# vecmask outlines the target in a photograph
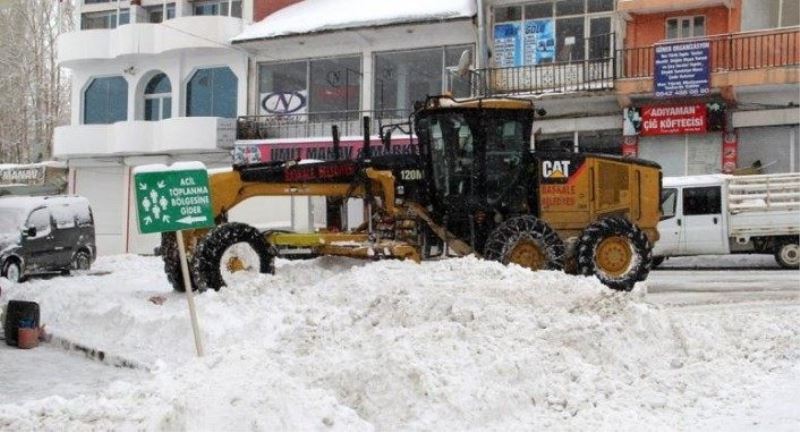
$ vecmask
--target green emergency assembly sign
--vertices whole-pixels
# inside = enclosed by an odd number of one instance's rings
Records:
[[[206,169],[190,169],[186,170],[172,169],[164,167],[164,171],[145,170],[134,174],[136,193],[138,220],[140,232],[144,234],[209,227],[214,225],[208,182],[208,175]]]

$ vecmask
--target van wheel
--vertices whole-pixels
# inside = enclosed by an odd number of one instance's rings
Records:
[[[578,269],[580,274],[587,276],[597,276],[599,280],[612,289],[630,291],[636,282],[644,280],[647,276],[651,267],[651,246],[645,235],[636,225],[621,217],[610,217],[596,221],[588,226],[583,232],[577,244]]]
[[[91,256],[85,251],[78,251],[73,258],[71,265],[71,270],[86,271],[90,270],[91,264]]]
[[[781,267],[788,269],[796,269],[800,268],[800,241],[797,239],[785,241],[779,245],[775,253],[775,259]]]
[[[211,230],[207,235],[198,242],[192,262],[192,275],[200,290],[211,289],[218,290],[229,283],[232,275],[239,272],[264,273],[274,273],[273,259],[275,255],[266,242],[263,235],[255,228],[249,225],[241,223],[224,223]]]
[[[14,259],[8,259],[4,264],[2,270],[2,276],[12,282],[17,283],[23,282],[25,279],[22,272],[19,262]]]
[[[514,263],[532,270],[561,270],[564,266],[565,245],[555,231],[544,222],[534,216],[527,215],[512,218],[507,220],[498,226],[490,235],[486,242],[484,255],[486,259],[502,262],[504,264]]]

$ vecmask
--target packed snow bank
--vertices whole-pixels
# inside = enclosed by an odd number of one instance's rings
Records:
[[[432,21],[473,17],[477,13],[474,0],[416,0],[394,1],[352,0],[345,2],[338,0],[305,0],[277,11],[261,21],[246,28],[244,32],[233,39],[234,43],[287,35],[312,33],[330,30],[341,30],[349,28]]]
[[[798,307],[708,313],[664,310],[646,304],[641,284],[634,293],[612,292],[595,280],[552,272],[533,272],[470,258],[416,264],[396,261],[371,263],[329,258],[300,262],[280,262],[276,274],[244,279],[218,293],[204,293],[196,298],[208,357],[192,359],[193,348],[184,298],[170,293],[157,259],[121,257],[99,261],[98,267],[113,271],[111,275],[35,282],[10,288],[9,297],[23,296],[41,301],[44,320],[54,332],[89,341],[103,349],[156,365],[152,380],[135,385],[118,383],[103,392],[70,399],[53,398],[17,405],[0,405],[0,430],[44,429],[333,430],[456,430],[583,429],[596,428],[664,430],[690,429],[714,416],[726,416],[757,395],[759,380],[800,360]],[[156,293],[167,297],[161,307],[145,300]]]

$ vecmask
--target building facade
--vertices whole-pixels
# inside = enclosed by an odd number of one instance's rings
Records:
[[[415,101],[444,92],[463,97],[501,95],[534,99],[547,114],[536,118],[531,146],[536,149],[635,155],[661,163],[667,176],[737,171],[784,172],[800,170],[798,76],[800,34],[798,0],[448,0],[342,4],[340,0],[79,0],[80,29],[59,38],[59,62],[72,73],[72,124],[56,129],[54,156],[69,163],[71,192],[87,196],[95,207],[100,253],[151,252],[158,236],[140,236],[131,209],[131,169],[139,164],[199,159],[212,167],[230,166],[232,149],[236,146],[234,157],[261,160],[330,158],[332,125],[338,126],[345,154],[355,158],[362,145],[363,116],[368,116],[374,141],[381,125],[407,120]],[[253,206],[257,211],[283,215],[292,227],[304,229],[325,225],[324,200],[274,201]],[[673,61],[664,52],[687,46],[691,59],[707,69],[707,79],[687,80],[701,89],[661,91],[667,83],[659,66]],[[407,129],[394,135],[398,152],[415,150]],[[357,223],[360,210],[354,202],[349,219]]]

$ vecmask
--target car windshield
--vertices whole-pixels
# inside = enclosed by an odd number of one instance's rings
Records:
[[[6,208],[0,207],[0,233],[5,234],[12,233],[16,234],[21,230],[23,213],[22,209],[16,208]]]

